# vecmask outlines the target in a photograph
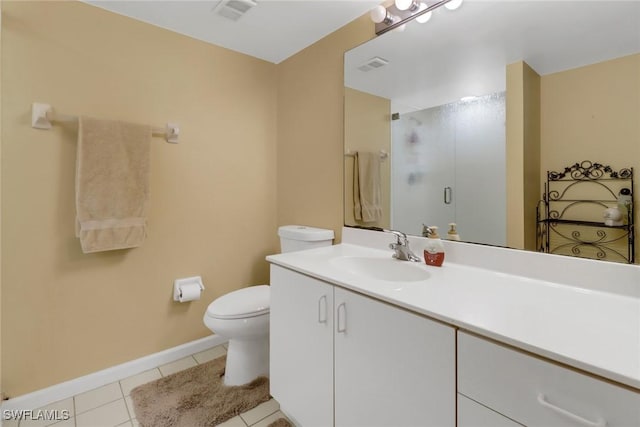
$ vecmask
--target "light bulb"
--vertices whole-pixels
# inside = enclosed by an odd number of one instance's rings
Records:
[[[425,23],[430,20],[430,19],[432,15],[432,11],[430,11],[418,16],[415,18],[418,23]],[[425,3],[421,3],[420,8],[418,12],[420,12],[427,8],[427,6]]]
[[[395,0],[395,5],[398,10],[406,10],[410,8],[414,2],[414,0]]]
[[[371,10],[370,15],[371,18],[374,23],[382,23],[387,17],[387,11],[385,7],[381,5],[377,6]]]
[[[406,29],[406,24],[403,24],[399,26],[394,29],[393,31],[398,32],[404,32]]]
[[[453,0],[443,5],[449,10],[454,10],[460,7],[463,2],[463,0]]]

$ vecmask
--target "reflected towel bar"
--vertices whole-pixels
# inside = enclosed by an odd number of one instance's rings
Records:
[[[68,115],[55,113],[50,104],[36,103],[32,103],[32,127],[35,128],[48,130],[52,128],[52,122],[65,123],[72,123],[78,121],[78,116]],[[167,123],[165,127],[152,127],[152,136],[164,136],[168,143],[178,143],[179,134],[180,130],[178,125],[174,123]]]
[[[383,160],[384,160],[388,158],[389,154],[388,152],[384,150],[380,150],[379,153],[380,159]],[[355,154],[356,153],[349,150],[344,155],[349,157],[353,157]]]

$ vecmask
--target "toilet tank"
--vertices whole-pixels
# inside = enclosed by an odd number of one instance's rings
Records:
[[[281,253],[310,249],[331,245],[334,238],[334,234],[333,230],[296,225],[279,226],[278,233],[281,244]]]

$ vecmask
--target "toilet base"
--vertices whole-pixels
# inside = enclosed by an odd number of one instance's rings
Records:
[[[268,335],[258,338],[242,338],[230,339],[228,346],[225,372],[224,379],[224,384],[228,386],[242,385],[250,382],[260,376],[269,376],[269,336]]]

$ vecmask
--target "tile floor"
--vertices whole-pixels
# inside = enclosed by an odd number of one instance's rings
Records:
[[[68,410],[71,418],[67,420],[58,422],[29,420],[15,421],[3,421],[3,427],[46,427],[50,426],[61,427],[134,427],[139,426],[135,416],[131,399],[129,395],[131,390],[137,386],[179,371],[216,358],[226,353],[226,347],[220,345],[165,365],[160,366],[133,376],[75,396],[38,409],[55,410],[61,411]],[[265,427],[277,419],[284,416],[279,410],[279,404],[272,399],[223,423],[219,427]]]

